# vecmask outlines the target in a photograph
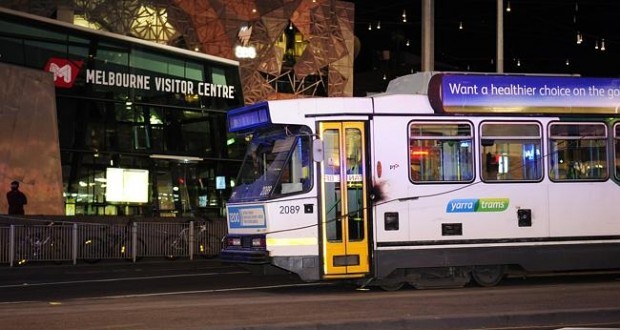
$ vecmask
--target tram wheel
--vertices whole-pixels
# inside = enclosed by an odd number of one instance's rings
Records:
[[[378,286],[382,289],[382,290],[391,292],[392,291],[397,291],[401,289],[405,284],[405,282],[393,282],[391,283],[385,283]]]
[[[505,274],[505,265],[484,265],[482,266],[475,266],[471,273],[472,277],[477,284],[483,287],[491,287],[497,285],[503,278]]]

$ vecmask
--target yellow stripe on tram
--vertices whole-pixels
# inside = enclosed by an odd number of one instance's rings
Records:
[[[318,245],[318,239],[315,237],[306,237],[302,238],[267,238],[266,241],[267,246],[299,246]]]

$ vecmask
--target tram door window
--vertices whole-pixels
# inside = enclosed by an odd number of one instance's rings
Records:
[[[607,177],[607,126],[603,123],[551,123],[549,127],[550,153],[550,179],[556,181],[593,180],[605,180]]]
[[[496,122],[485,122],[481,124],[480,148],[482,181],[538,181],[542,179],[543,171],[541,146],[542,142],[542,130],[540,124],[536,122],[529,123],[525,122],[514,123]]]
[[[614,141],[615,151],[614,155],[615,161],[614,166],[615,164],[615,175],[616,179],[620,179],[620,124],[616,124],[614,127]]]
[[[321,194],[323,272],[325,277],[354,277],[366,274],[369,270],[369,259],[367,205],[367,184],[365,168],[365,127],[363,122],[330,122],[320,124],[320,134],[324,144],[325,159],[321,164]]]

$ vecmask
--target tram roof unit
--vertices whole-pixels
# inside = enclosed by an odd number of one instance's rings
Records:
[[[620,112],[620,78],[587,78],[565,75],[544,75],[422,72],[396,78],[390,82],[385,93],[377,94],[367,97],[347,97],[315,98],[268,101],[247,106],[229,112],[229,127],[232,132],[247,131],[267,123],[298,124],[312,125],[312,121],[318,117],[328,120],[348,120],[363,119],[375,115],[425,115],[436,114],[533,115],[582,115],[617,116]],[[247,121],[251,115],[262,111],[264,121]]]
[[[366,119],[373,115],[373,106],[372,99],[367,97],[330,97],[328,98],[314,98],[294,99],[271,101],[267,101],[249,105],[229,111],[228,114],[228,127],[230,132],[250,132],[255,129],[267,124],[295,124],[313,126],[317,116],[330,120],[337,120]]]
[[[69,23],[57,20],[0,7],[0,15],[7,15],[38,22],[41,24],[47,24],[82,32],[86,34],[97,35],[112,39],[140,45],[147,47],[159,49],[168,52],[191,57],[198,59],[236,66],[238,66],[240,62],[234,60],[180,48],[161,44],[155,42],[144,40],[137,38],[104,31],[96,30]]]

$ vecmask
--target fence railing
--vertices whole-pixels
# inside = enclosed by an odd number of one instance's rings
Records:
[[[222,221],[191,221],[184,223],[134,222],[127,224],[59,223],[45,224],[14,224],[0,227],[0,263],[12,266],[35,262],[64,263],[94,263],[104,260],[111,260],[115,259],[136,262],[146,257],[173,259],[202,257],[209,258],[215,257],[220,253],[222,239],[226,233],[226,223]]]

